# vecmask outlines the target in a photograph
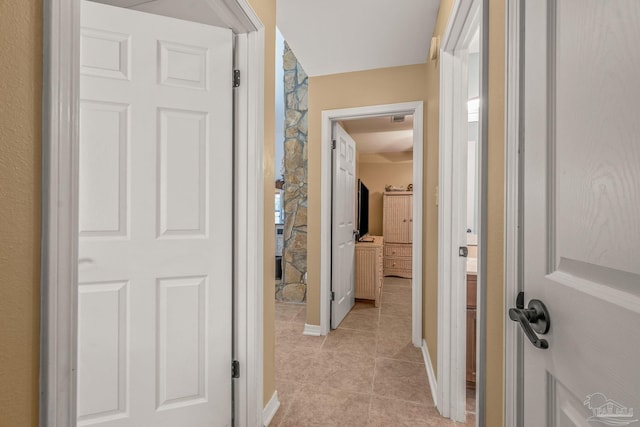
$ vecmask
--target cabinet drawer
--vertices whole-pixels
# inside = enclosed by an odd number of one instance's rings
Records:
[[[404,245],[384,244],[384,253],[385,257],[412,257],[412,245]]]
[[[384,262],[384,267],[385,269],[389,268],[394,269],[405,269],[411,271],[412,263],[411,259],[398,258],[390,257],[385,257]]]

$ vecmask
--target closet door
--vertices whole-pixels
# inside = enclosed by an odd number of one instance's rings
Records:
[[[81,3],[81,54],[79,152],[79,187],[77,389],[77,426],[107,427],[230,426],[232,421],[232,287],[233,279],[232,188],[217,183],[233,181],[233,109],[230,77],[232,68],[232,30],[85,1]]]

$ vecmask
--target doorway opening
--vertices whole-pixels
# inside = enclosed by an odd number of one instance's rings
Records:
[[[421,347],[422,323],[422,211],[423,141],[423,102],[405,103],[322,111],[322,152],[321,175],[322,182],[321,236],[320,331],[320,335],[328,335],[331,326],[332,258],[332,177],[333,129],[335,122],[386,116],[413,116],[412,137],[413,161],[412,181],[413,185],[411,214],[413,219],[411,233],[411,253],[412,301],[411,307],[412,319],[412,342],[416,347]]]
[[[392,115],[334,121],[334,140],[332,214],[332,289],[331,329],[348,326],[358,314],[350,312],[354,302],[372,302],[375,308],[380,307],[385,293],[384,313],[406,314],[408,322],[406,330],[408,334],[407,344],[411,345],[411,306],[413,230],[413,114],[398,114]],[[355,151],[353,162],[354,169],[350,179],[343,179],[339,170],[343,167],[341,158],[345,141],[348,154],[352,144]],[[342,222],[346,228],[343,242],[340,238]],[[393,292],[402,288],[404,298],[400,298],[399,292]],[[339,217],[346,214],[346,219]],[[339,289],[346,284],[346,289]],[[396,294],[393,298],[389,293]]]
[[[441,414],[456,421],[476,424],[483,419],[483,394],[477,391],[483,390],[484,342],[484,291],[485,263],[484,242],[486,154],[486,73],[483,67],[486,63],[485,53],[482,48],[485,30],[482,0],[464,2],[457,2],[450,17],[440,49],[440,161],[438,295],[438,408]]]
[[[147,43],[148,47],[132,52],[133,37],[122,31],[81,28],[81,11],[87,3],[76,0],[57,0],[44,10],[46,36],[44,67],[44,189],[42,333],[41,420],[51,425],[108,424],[129,416],[145,394],[145,409],[160,406],[179,412],[203,406],[202,414],[192,414],[194,424],[218,415],[204,404],[206,395],[222,399],[224,423],[262,424],[262,221],[250,221],[249,213],[263,212],[262,139],[262,114],[264,28],[254,11],[245,2],[195,2],[192,8],[172,8],[165,2],[146,2],[134,13],[147,19],[138,26],[130,22],[134,31],[159,30],[148,22],[149,18],[196,27],[224,27],[225,50],[215,52],[225,57],[220,82],[228,81],[234,67],[242,71],[244,82],[237,90],[226,92],[227,142],[234,131],[233,158],[229,146],[225,152],[233,162],[233,192],[226,190],[223,211],[235,210],[237,220],[227,228],[224,247],[226,299],[225,313],[233,313],[233,326],[229,320],[225,348],[209,346],[211,328],[207,295],[214,293],[215,278],[207,273],[185,272],[193,259],[180,263],[183,272],[167,272],[164,265],[150,263],[148,258],[135,257],[134,263],[147,264],[156,276],[148,281],[157,292],[146,308],[132,303],[135,290],[125,271],[117,270],[123,280],[86,275],[79,286],[80,268],[101,270],[105,260],[113,261],[120,253],[84,257],[78,247],[78,231],[100,243],[133,240],[136,221],[168,249],[181,240],[206,241],[215,230],[207,214],[214,213],[214,198],[206,189],[214,188],[208,169],[210,114],[204,107],[174,106],[141,109],[163,124],[152,130],[166,133],[153,144],[166,161],[156,163],[158,171],[148,165],[131,172],[129,161],[140,154],[130,140],[149,137],[129,129],[138,116],[124,100],[93,100],[81,92],[81,78],[89,76],[134,84],[131,72],[140,51],[159,61],[181,61],[175,66],[157,68],[158,77],[146,80],[147,88],[156,85],[202,92],[219,83],[210,81],[208,71],[214,64],[207,47],[188,46],[190,42]],[[141,370],[132,368],[141,344],[158,359],[158,391],[148,389],[136,398],[128,389]],[[157,184],[165,191],[150,192],[163,202],[144,204],[159,211],[157,227],[134,216],[130,206],[142,181],[151,186]],[[80,212],[99,191],[88,191],[84,177],[89,159],[98,167],[115,166],[97,181],[114,208]],[[223,392],[197,379],[213,352],[225,353],[216,369],[227,386]],[[143,316],[148,326],[154,323],[167,334],[158,333],[139,340],[132,333],[133,316],[147,310]],[[176,380],[168,373],[187,352],[197,360],[190,365],[191,381]],[[101,353],[86,343],[96,336],[86,332],[92,329],[107,333],[99,343],[109,350]],[[239,379],[231,379],[229,363],[232,356],[239,361],[245,374]],[[194,179],[191,193],[175,191],[176,179]],[[198,166],[176,176],[175,163],[193,159]],[[181,197],[198,208],[181,216],[175,209]],[[92,154],[80,145],[89,135],[94,143],[110,138],[114,145],[94,144]],[[106,384],[92,396],[77,391],[95,381]],[[190,140],[189,150],[174,152],[176,138],[181,135]],[[176,316],[176,304],[196,308],[188,316]],[[140,101],[139,91],[104,91],[107,96],[124,93]],[[182,350],[170,351],[183,338],[190,342]],[[172,27],[178,34],[191,37],[196,31],[178,31],[179,25]],[[82,322],[95,308],[94,322]],[[125,9],[92,3],[93,8]],[[88,120],[96,120],[104,126],[86,126]],[[182,338],[175,333],[180,328],[187,332]],[[86,370],[88,361],[99,368]],[[153,307],[163,312],[149,316]],[[193,255],[201,252],[191,249],[184,252]],[[122,25],[122,20],[109,20]]]

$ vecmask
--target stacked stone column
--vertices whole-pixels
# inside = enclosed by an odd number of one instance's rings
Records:
[[[276,288],[276,299],[280,301],[297,302],[304,302],[306,298],[307,246],[307,128],[308,120],[307,116],[308,108],[308,77],[286,42],[283,57],[284,77],[285,115],[284,166],[284,184],[283,207],[285,215],[283,242],[283,280]]]

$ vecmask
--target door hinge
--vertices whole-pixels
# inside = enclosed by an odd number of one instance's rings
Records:
[[[240,85],[240,70],[236,69],[234,69],[233,72],[233,88],[241,86]]]
[[[240,365],[239,361],[235,360],[232,363],[232,378],[239,378],[240,376]]]
[[[468,257],[468,248],[463,246],[464,247],[459,247],[459,256],[462,257]]]
[[[335,292],[333,291],[331,291],[331,301],[335,301]]]
[[[332,144],[331,148],[334,149],[336,148],[336,140],[332,140]]]

